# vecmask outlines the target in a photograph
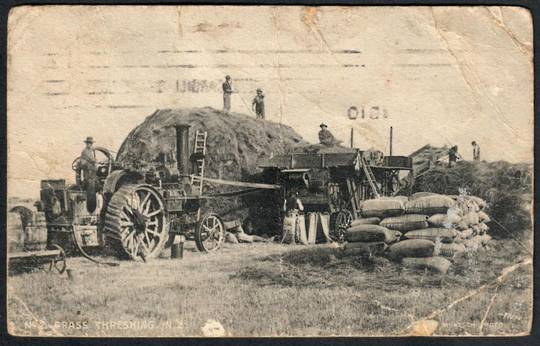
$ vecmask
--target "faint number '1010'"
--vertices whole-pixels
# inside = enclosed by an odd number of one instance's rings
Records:
[[[353,120],[360,119],[370,119],[374,120],[379,119],[385,119],[389,118],[387,109],[383,108],[379,106],[374,106],[368,107],[362,106],[359,108],[355,106],[351,106],[347,111],[347,115],[349,119]]]

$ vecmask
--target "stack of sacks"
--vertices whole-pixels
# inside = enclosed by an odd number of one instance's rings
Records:
[[[346,230],[346,239],[348,242],[345,246],[343,253],[345,255],[354,255],[369,256],[382,254],[388,245],[399,240],[401,233],[397,231],[392,231],[385,227],[367,223],[363,224],[356,223]]]
[[[482,210],[486,207],[486,202],[480,198],[475,196],[467,196],[463,195],[453,197],[455,201],[454,206],[448,210],[446,217],[448,219],[444,223],[444,227],[453,227],[459,232],[455,242],[462,244],[467,249],[474,251],[485,245],[492,239],[487,233],[490,227],[486,224],[490,222],[490,217]]]
[[[425,239],[407,239],[391,245],[388,249],[387,256],[394,261],[400,261],[404,266],[412,269],[427,270],[438,273],[446,274],[451,265],[450,261],[443,257],[436,256],[435,246],[436,247],[435,242]]]
[[[426,192],[420,192],[408,197],[383,198],[363,201],[361,207],[362,218],[354,220],[347,232],[346,238],[349,243],[345,245],[345,253],[364,255],[370,255],[383,253],[391,259],[401,262],[407,267],[425,269],[441,273],[446,273],[452,263],[443,257],[453,257],[471,248],[477,248],[487,243],[490,238],[486,233],[488,229],[489,216],[481,210],[487,205],[482,199],[474,196],[449,196]]]

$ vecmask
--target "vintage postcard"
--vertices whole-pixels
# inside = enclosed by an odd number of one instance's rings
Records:
[[[8,162],[7,249],[7,317],[9,334],[21,336],[148,337],[371,336],[528,336],[532,323],[533,281],[533,27],[531,13],[525,7],[273,6],[24,6],[13,8],[9,15],[7,122]]]

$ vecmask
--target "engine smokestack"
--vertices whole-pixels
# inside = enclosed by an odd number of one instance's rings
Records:
[[[189,152],[189,125],[175,125],[176,133],[176,154],[177,168],[180,175],[190,175]]]

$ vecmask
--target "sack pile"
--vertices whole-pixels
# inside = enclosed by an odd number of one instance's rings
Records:
[[[449,196],[423,192],[415,194],[409,198],[384,198],[363,201],[361,207],[362,218],[353,221],[346,235],[347,243],[344,248],[344,255],[360,255],[364,256],[383,255],[413,269],[426,269],[440,273],[446,273],[452,263],[448,259],[466,251],[474,251],[488,243],[491,238],[487,233],[489,217],[483,210],[486,205],[485,201],[475,196]]]

